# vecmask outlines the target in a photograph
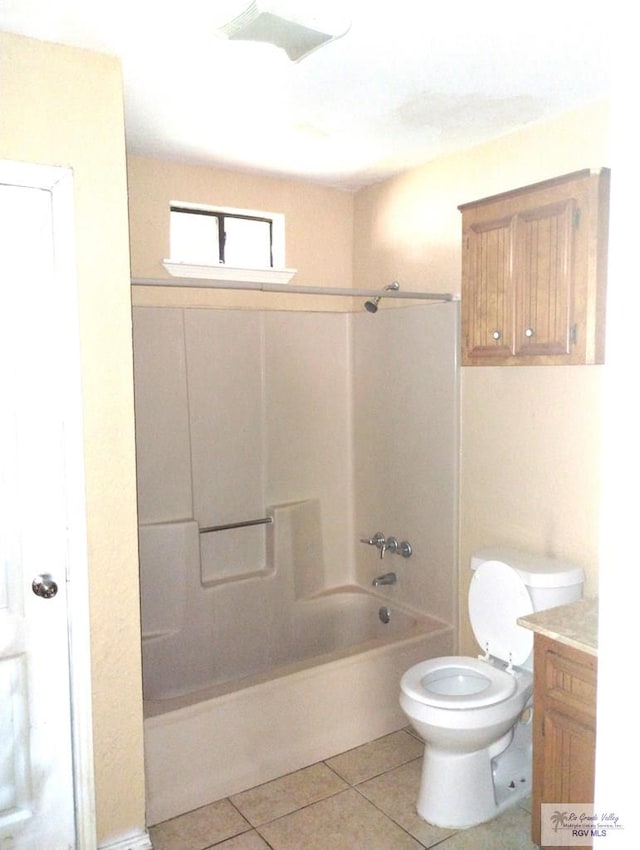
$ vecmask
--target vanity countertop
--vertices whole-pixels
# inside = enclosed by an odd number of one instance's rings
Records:
[[[597,656],[598,652],[598,598],[584,598],[574,602],[541,611],[519,618],[517,622],[524,627],[592,655]]]

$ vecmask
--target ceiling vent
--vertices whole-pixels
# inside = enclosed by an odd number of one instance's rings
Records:
[[[231,40],[242,40],[268,43],[284,50],[291,61],[298,62],[320,47],[345,35],[350,27],[350,22],[343,17],[329,13],[320,8],[316,12],[307,10],[309,4],[295,3],[284,0],[254,0],[247,9],[218,30],[220,34]]]

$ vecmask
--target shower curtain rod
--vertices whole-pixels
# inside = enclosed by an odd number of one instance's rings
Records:
[[[132,285],[140,285],[193,287],[231,290],[260,291],[270,293],[341,296],[346,297],[378,297],[394,299],[400,299],[427,300],[445,302],[458,301],[461,296],[449,293],[438,293],[414,291],[383,291],[375,289],[310,286],[262,282],[258,283],[246,282],[221,282],[213,281],[202,278],[193,278],[181,277],[179,283],[173,278],[131,278]]]

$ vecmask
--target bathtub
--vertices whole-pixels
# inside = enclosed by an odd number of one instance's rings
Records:
[[[268,668],[259,669],[257,659],[250,659],[242,678],[225,678],[209,687],[176,696],[146,699],[144,727],[147,792],[147,818],[149,826],[270,780],[402,728],[407,723],[398,703],[400,675],[418,660],[454,653],[454,636],[452,626],[394,603],[394,589],[383,589],[379,594],[351,585],[295,602],[285,624],[279,623],[274,633],[288,636],[288,641],[277,640],[266,655],[262,646],[261,658]],[[389,622],[381,622],[380,608],[389,608]],[[166,693],[180,692],[167,682]]]

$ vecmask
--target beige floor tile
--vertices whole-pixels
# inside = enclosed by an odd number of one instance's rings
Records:
[[[222,800],[164,822],[149,829],[154,850],[203,850],[217,843],[249,830],[250,825],[228,800]]]
[[[427,823],[417,815],[416,806],[420,784],[422,759],[417,759],[359,785],[357,790],[417,839],[425,846],[429,847],[452,835],[455,831],[440,828]]]
[[[260,836],[257,832],[251,831],[235,837],[216,845],[212,850],[270,850],[269,846]]]
[[[258,830],[274,850],[420,850],[421,845],[352,788],[339,794],[314,804],[271,823],[263,825]]]
[[[465,830],[458,831],[455,835],[438,845],[438,850],[490,850],[535,850],[540,848],[532,842],[530,836],[530,815],[522,808],[515,806],[493,820],[485,824]]]
[[[530,814],[532,810],[532,799],[530,795],[524,799],[520,801],[519,806]]]
[[[231,797],[233,803],[253,826],[258,826],[344,790],[348,787],[345,782],[324,764],[320,763],[287,775]]]
[[[354,785],[364,781],[421,756],[423,752],[424,745],[405,731],[401,730],[327,760],[327,764],[348,782]]]

